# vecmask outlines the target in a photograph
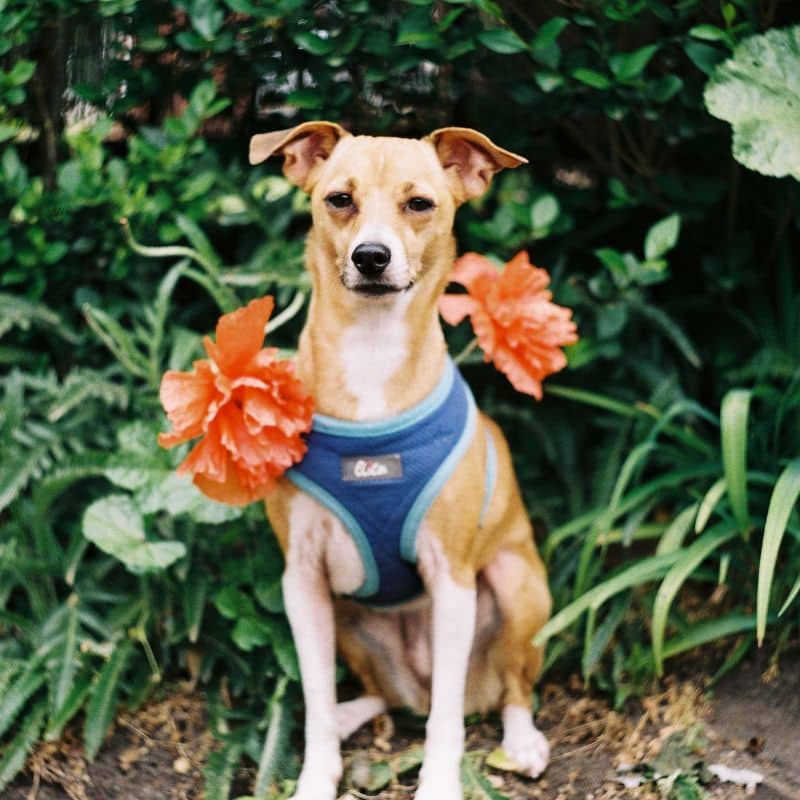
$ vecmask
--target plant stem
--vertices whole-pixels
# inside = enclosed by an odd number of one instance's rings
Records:
[[[457,364],[463,363],[468,357],[476,348],[478,345],[478,340],[476,336],[469,343],[459,354],[454,357],[454,363]]]

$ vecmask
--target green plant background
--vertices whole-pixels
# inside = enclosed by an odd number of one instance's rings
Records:
[[[388,0],[0,0],[0,789],[16,774],[35,740],[58,738],[67,724],[81,724],[88,755],[95,756],[120,705],[137,706],[165,678],[188,674],[207,690],[214,732],[224,744],[208,763],[208,798],[226,797],[235,764],[245,755],[259,765],[256,797],[294,763],[285,749],[298,699],[298,671],[280,596],[281,557],[258,506],[239,512],[208,502],[172,471],[182,454],[158,451],[154,434],[165,427],[156,392],[164,369],[188,367],[219,314],[267,292],[289,313],[269,340],[289,351],[295,344],[309,287],[301,265],[308,201],[280,176],[279,165],[246,166],[248,136],[315,118],[335,119],[356,132],[418,136],[446,123],[476,127],[532,163],[498,178],[488,195],[462,209],[456,222],[460,247],[506,260],[523,247],[552,274],[556,301],[574,307],[582,340],[569,349],[570,369],[549,381],[542,404],[518,394],[476,355],[462,367],[483,406],[513,435],[516,467],[549,569],[557,613],[550,624],[547,669],[560,676],[576,670],[620,706],[670,667],[669,657],[712,642],[719,670],[730,670],[758,638],[777,652],[796,639],[800,612],[800,519],[795,508],[800,482],[800,283],[796,264],[800,199],[796,180],[753,173],[731,156],[731,121],[736,158],[771,175],[798,175],[796,124],[800,95],[790,0],[557,2]],[[470,340],[467,325],[448,332],[455,353]],[[235,701],[231,710],[220,698],[222,680]]]

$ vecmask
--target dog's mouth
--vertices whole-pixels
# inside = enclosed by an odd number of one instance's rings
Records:
[[[361,282],[351,286],[343,282],[345,287],[358,294],[369,297],[383,297],[388,295],[404,293],[413,287],[413,280],[404,286],[398,286],[382,282]]]
[[[373,283],[359,284],[353,288],[357,293],[369,296],[383,296],[404,291],[406,287],[397,287],[387,284]]]

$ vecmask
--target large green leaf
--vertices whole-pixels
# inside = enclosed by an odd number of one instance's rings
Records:
[[[769,600],[779,549],[793,509],[800,495],[800,457],[791,462],[778,478],[770,500],[765,527],[759,566],[757,596],[757,637],[760,646],[763,641],[766,629]]]
[[[84,745],[87,758],[93,761],[103,742],[115,716],[120,680],[132,650],[132,642],[125,640],[117,645],[109,660],[102,669],[92,692],[92,696],[87,708],[84,723]]]
[[[146,539],[142,515],[128,496],[122,495],[111,495],[94,502],[86,510],[83,520],[83,535],[105,552],[119,559],[131,571],[136,573],[164,569],[185,554],[185,546],[179,541],[167,541],[151,542]]]
[[[770,176],[782,177],[790,175],[800,181],[800,25],[785,29],[768,31],[764,34],[748,38],[737,47],[733,56],[715,69],[705,91],[705,104],[711,114],[733,124],[733,154],[738,161],[749,168]]]
[[[701,563],[716,549],[737,534],[736,524],[732,522],[722,524],[709,531],[684,551],[666,575],[657,593],[653,608],[652,623],[652,647],[656,670],[659,676],[663,674],[664,649],[664,637],[669,611],[676,595],[684,583]]]
[[[728,392],[723,399],[721,411],[721,447],[727,491],[731,507],[742,532],[746,535],[749,531],[750,523],[748,507],[747,466],[747,450],[748,422],[751,394],[749,390],[736,389]]]

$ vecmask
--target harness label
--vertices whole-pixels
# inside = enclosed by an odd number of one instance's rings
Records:
[[[343,481],[366,481],[398,479],[403,477],[402,457],[398,454],[388,454],[376,456],[350,456],[341,458],[341,476]]]

